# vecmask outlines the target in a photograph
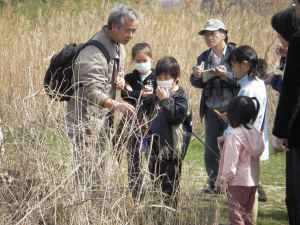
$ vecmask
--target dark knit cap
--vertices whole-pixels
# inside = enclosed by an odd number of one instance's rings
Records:
[[[290,7],[275,14],[272,18],[271,22],[273,29],[281,35],[286,41],[290,42],[294,34],[299,30],[300,30],[300,19],[296,17],[296,12],[294,7]]]

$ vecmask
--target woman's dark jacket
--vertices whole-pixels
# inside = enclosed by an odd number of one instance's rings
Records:
[[[232,97],[236,95],[238,92],[238,86],[236,80],[227,78],[226,80],[223,80],[219,78],[213,78],[210,80],[204,83],[202,79],[203,78],[200,78],[196,77],[192,74],[190,78],[191,85],[197,88],[203,89],[201,98],[200,107],[200,117],[203,118],[206,113],[207,110],[206,101],[210,94],[209,95],[210,90],[217,87],[219,89],[225,89],[232,93]],[[208,69],[210,62],[209,57],[212,50],[210,49],[202,53],[197,59],[197,65],[201,65],[202,62],[204,62],[204,70]],[[232,43],[227,44],[227,49],[223,60],[223,64],[220,65],[225,65],[227,69],[231,71],[230,66],[230,57],[231,53],[235,48],[236,45]]]

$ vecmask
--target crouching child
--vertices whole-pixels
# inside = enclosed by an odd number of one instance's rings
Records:
[[[151,139],[150,143],[149,164],[149,170],[152,179],[158,187],[160,187],[163,197],[164,204],[171,207],[176,208],[179,189],[179,185],[181,173],[182,161],[182,150],[184,133],[183,126],[187,118],[188,108],[188,100],[185,91],[179,86],[180,72],[180,66],[174,57],[164,57],[158,61],[155,72],[157,88],[156,88],[155,92],[157,99],[156,107],[157,113],[150,125],[149,131]]]

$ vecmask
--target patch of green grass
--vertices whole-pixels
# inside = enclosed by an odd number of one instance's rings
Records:
[[[193,140],[192,140],[189,146],[189,148],[186,156],[185,161],[194,161],[198,163],[199,165],[204,166],[204,153],[203,149],[204,149],[201,143],[195,139]]]
[[[262,182],[267,184],[269,185],[285,187],[285,155],[283,154],[277,154],[271,153],[270,158],[270,159],[261,163],[262,177]]]
[[[283,154],[271,154],[270,159],[261,163],[261,181],[263,185],[268,197],[268,201],[265,203],[259,203],[259,208],[258,225],[277,225],[288,224],[287,214],[285,204],[285,158]],[[186,156],[184,163],[184,169],[182,179],[184,184],[186,182],[191,183],[188,186],[190,190],[196,192],[200,190],[202,186],[206,181],[206,177],[202,175],[205,173],[204,164],[204,157],[203,146],[198,140],[193,140],[189,146],[189,150]],[[221,217],[223,218],[227,212],[226,208],[226,204],[221,204]],[[190,177],[199,177],[197,182],[192,182]]]

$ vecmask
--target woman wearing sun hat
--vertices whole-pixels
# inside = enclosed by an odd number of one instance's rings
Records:
[[[209,49],[203,52],[197,59],[197,64],[193,67],[193,71],[190,79],[192,86],[193,86],[202,90],[202,95],[200,105],[200,115],[201,119],[204,118],[205,124],[205,165],[208,178],[208,185],[202,190],[206,193],[215,193],[215,183],[219,166],[219,157],[220,153],[217,142],[217,138],[223,134],[227,126],[221,116],[230,100],[237,94],[238,89],[230,67],[229,58],[231,53],[235,47],[233,43],[228,43],[228,32],[223,22],[217,19],[210,19],[207,22],[199,33],[204,39]]]

